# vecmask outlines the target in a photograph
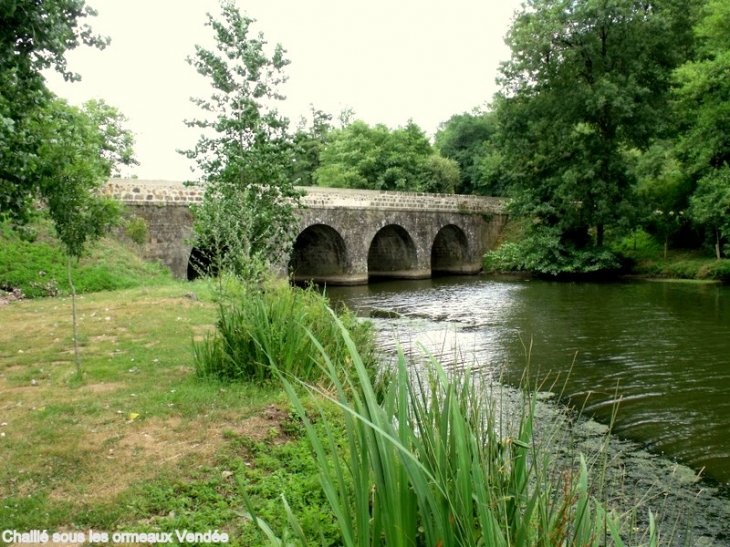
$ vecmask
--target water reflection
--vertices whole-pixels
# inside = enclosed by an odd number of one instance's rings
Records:
[[[329,296],[369,315],[374,310],[398,311],[400,319],[376,319],[382,343],[393,345],[396,339],[408,350],[422,344],[445,362],[475,364],[511,383],[519,383],[526,371],[526,348],[532,347],[529,370],[532,378],[559,380],[554,389],[565,389],[564,395],[605,421],[610,420],[614,404],[620,400],[616,432],[645,443],[653,450],[685,462],[721,482],[730,483],[730,304],[730,287],[684,283],[640,282],[605,284],[555,283],[531,280],[498,280],[483,278],[444,278],[433,280],[383,283],[357,287],[327,289]]]

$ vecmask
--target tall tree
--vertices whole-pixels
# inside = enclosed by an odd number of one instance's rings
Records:
[[[681,66],[675,73],[676,91],[675,111],[679,114],[682,131],[678,146],[679,153],[690,178],[697,186],[691,200],[690,215],[695,223],[711,236],[717,257],[720,260],[722,244],[730,238],[730,225],[728,205],[730,198],[730,117],[730,13],[730,3],[726,0],[709,0],[701,13],[701,18],[695,29],[698,45],[698,54],[696,59]]]
[[[214,31],[216,50],[210,50],[197,45],[195,55],[187,60],[201,75],[209,79],[214,91],[210,99],[192,99],[209,116],[199,119],[186,121],[186,125],[204,130],[195,148],[181,153],[196,162],[203,175],[200,182],[205,187],[204,202],[198,213],[195,228],[196,246],[209,253],[218,264],[240,275],[250,275],[252,263],[277,262],[289,252],[294,237],[295,213],[299,196],[289,175],[292,157],[291,143],[287,134],[288,120],[278,114],[274,104],[285,97],[277,90],[286,80],[283,70],[290,63],[285,57],[285,51],[279,44],[269,53],[263,34],[252,35],[251,27],[255,20],[241,14],[233,2],[222,1],[222,20],[217,20],[209,13],[207,25]]]
[[[303,186],[310,186],[314,184],[313,175],[321,163],[321,152],[328,143],[330,133],[333,129],[332,124],[332,115],[310,105],[311,115],[311,121],[302,116],[293,138],[293,149],[292,172],[291,177],[295,184]]]
[[[456,190],[461,194],[503,195],[506,191],[505,177],[499,170],[499,151],[495,141],[498,131],[496,116],[494,112],[476,112],[457,114],[441,124],[435,136],[434,146],[442,156],[457,161],[461,175],[461,181]]]
[[[513,57],[501,67],[502,91],[496,102],[504,143],[505,163],[510,170],[516,213],[532,218],[534,266],[549,272],[594,270],[611,265],[610,254],[603,248],[607,230],[618,229],[629,222],[634,206],[634,177],[625,151],[632,148],[644,149],[671,124],[667,100],[671,73],[691,48],[691,27],[689,15],[697,3],[674,0],[527,0],[507,36]]]
[[[63,192],[63,188],[51,181],[42,179],[44,159],[40,150],[44,143],[38,130],[39,116],[53,99],[45,84],[41,70],[54,68],[68,80],[77,80],[80,76],[68,70],[64,53],[82,44],[103,48],[108,44],[108,39],[94,35],[84,19],[95,14],[94,10],[85,5],[85,0],[46,0],[42,1],[8,0],[0,3],[0,216],[9,217],[17,222],[27,221],[32,214],[34,199],[50,198],[55,191]]]

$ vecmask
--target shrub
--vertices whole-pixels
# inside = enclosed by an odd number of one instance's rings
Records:
[[[237,290],[229,286],[225,291],[228,296],[219,303],[216,331],[201,342],[196,342],[193,347],[197,374],[202,377],[212,376],[226,381],[249,380],[264,381],[272,378],[272,363],[280,371],[308,381],[316,380],[321,374],[319,363],[320,352],[316,344],[321,344],[332,358],[344,364],[350,360],[338,326],[330,311],[328,300],[313,288],[302,289],[286,286],[261,288],[257,285],[240,285]],[[341,320],[352,332],[366,355],[372,356],[373,344],[370,324],[359,322],[350,311],[343,309],[340,313]]]
[[[524,252],[520,245],[516,243],[506,242],[500,246],[497,250],[490,251],[485,254],[483,258],[483,268],[487,271],[518,271],[524,269],[524,260],[523,256]]]

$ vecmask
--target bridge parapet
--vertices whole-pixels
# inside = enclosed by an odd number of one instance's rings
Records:
[[[401,210],[476,213],[506,213],[506,200],[502,198],[479,196],[367,190],[315,187],[298,187],[306,193],[302,199],[303,204],[312,208],[344,208],[382,210]],[[202,201],[204,190],[201,186],[186,186],[181,182],[159,181],[131,179],[111,179],[104,188],[104,193],[126,203],[145,204],[194,204]]]

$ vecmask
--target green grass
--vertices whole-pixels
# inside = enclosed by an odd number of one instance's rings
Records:
[[[26,296],[32,298],[70,294],[67,276],[67,258],[59,242],[54,236],[51,222],[41,219],[23,231],[13,230],[8,223],[0,224],[0,290],[21,289]],[[159,266],[145,262],[136,254],[134,248],[127,247],[112,237],[108,237],[90,246],[88,254],[74,265],[73,277],[77,292],[82,293],[133,288],[144,284],[149,286],[169,282],[171,278],[167,272]]]

